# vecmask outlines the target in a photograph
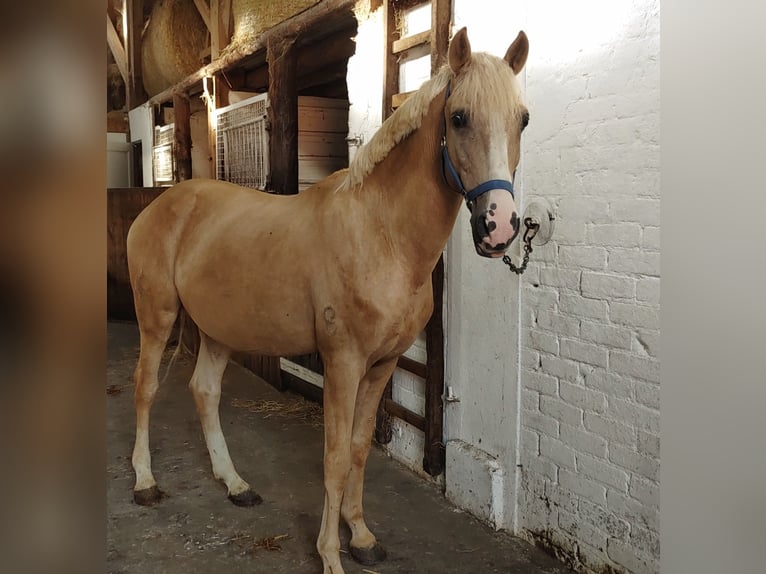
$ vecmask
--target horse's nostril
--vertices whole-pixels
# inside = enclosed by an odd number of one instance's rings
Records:
[[[491,231],[488,225],[487,221],[486,216],[480,218],[477,222],[478,231],[481,237],[487,237]],[[493,225],[494,225],[494,222],[489,222]]]

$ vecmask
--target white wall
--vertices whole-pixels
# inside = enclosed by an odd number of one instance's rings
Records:
[[[557,206],[558,220],[553,242],[534,251],[535,270],[524,276],[522,292],[521,451],[522,474],[518,526],[520,533],[554,542],[581,568],[622,567],[631,572],[657,572],[659,555],[659,16],[658,0],[585,0],[575,3],[563,1],[529,2],[526,26],[531,46],[527,70],[527,94],[532,119],[524,136],[524,178],[528,195],[545,197]]]

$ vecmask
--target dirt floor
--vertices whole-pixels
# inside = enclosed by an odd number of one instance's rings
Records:
[[[167,497],[156,507],[141,507],[132,502],[134,475],[130,461],[134,436],[134,422],[132,373],[138,353],[137,328],[129,323],[109,323],[108,334],[107,410],[108,414],[108,572],[152,574],[265,573],[321,574],[321,562],[315,548],[323,505],[321,408],[291,393],[280,393],[239,365],[230,364],[224,377],[221,416],[231,455],[239,472],[265,500],[260,506],[240,508],[227,501],[225,487],[213,478],[199,420],[187,384],[193,369],[192,358],[179,358],[157,396],[152,412],[150,436],[154,475]],[[570,571],[534,546],[506,534],[497,533],[449,504],[439,489],[386,456],[382,450],[374,447],[368,463],[365,487],[365,515],[369,526],[388,551],[387,561],[372,567],[359,566],[347,553],[341,554],[347,574],[460,573],[566,574]],[[342,526],[342,552],[347,549],[348,531]]]

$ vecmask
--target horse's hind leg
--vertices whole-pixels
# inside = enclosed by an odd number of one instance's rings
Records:
[[[227,485],[229,499],[238,506],[248,506],[259,504],[262,500],[238,474],[235,469],[220,425],[219,410],[222,377],[228,362],[231,350],[208,337],[200,330],[200,349],[195,369],[190,384],[202,425],[206,443],[209,453],[215,478],[223,481]]]
[[[350,553],[355,560],[364,565],[373,565],[386,559],[386,552],[366,525],[363,515],[362,505],[364,474],[374,429],[378,405],[386,385],[396,366],[397,358],[375,364],[360,383],[356,399],[351,447],[351,467],[341,509],[341,515],[351,530]]]
[[[134,489],[134,499],[137,504],[149,505],[159,501],[162,496],[151,470],[151,457],[149,449],[149,425],[150,409],[159,386],[158,372],[163,352],[178,313],[179,303],[174,291],[163,298],[159,297],[153,299],[145,296],[136,296],[135,301],[140,333],[140,355],[134,375],[135,386],[136,438],[132,458],[132,462],[136,475],[136,483]],[[135,291],[142,294],[144,289],[140,288]]]

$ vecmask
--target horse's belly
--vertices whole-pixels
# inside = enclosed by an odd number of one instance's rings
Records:
[[[316,347],[313,307],[308,283],[294,266],[273,259],[267,255],[260,256],[254,247],[249,256],[228,257],[225,248],[211,250],[216,255],[205,257],[189,257],[184,264],[177,267],[176,284],[179,296],[184,307],[195,322],[207,335],[233,349],[268,355],[292,355],[313,352]]]
[[[190,317],[206,335],[235,350],[251,352],[266,355],[279,355],[284,356],[310,353],[317,349],[313,320],[310,316],[310,308],[303,305],[291,305],[288,300],[277,301],[266,298],[258,299],[256,289],[256,293],[244,300],[210,291],[204,296],[193,294],[181,294],[181,300]]]

